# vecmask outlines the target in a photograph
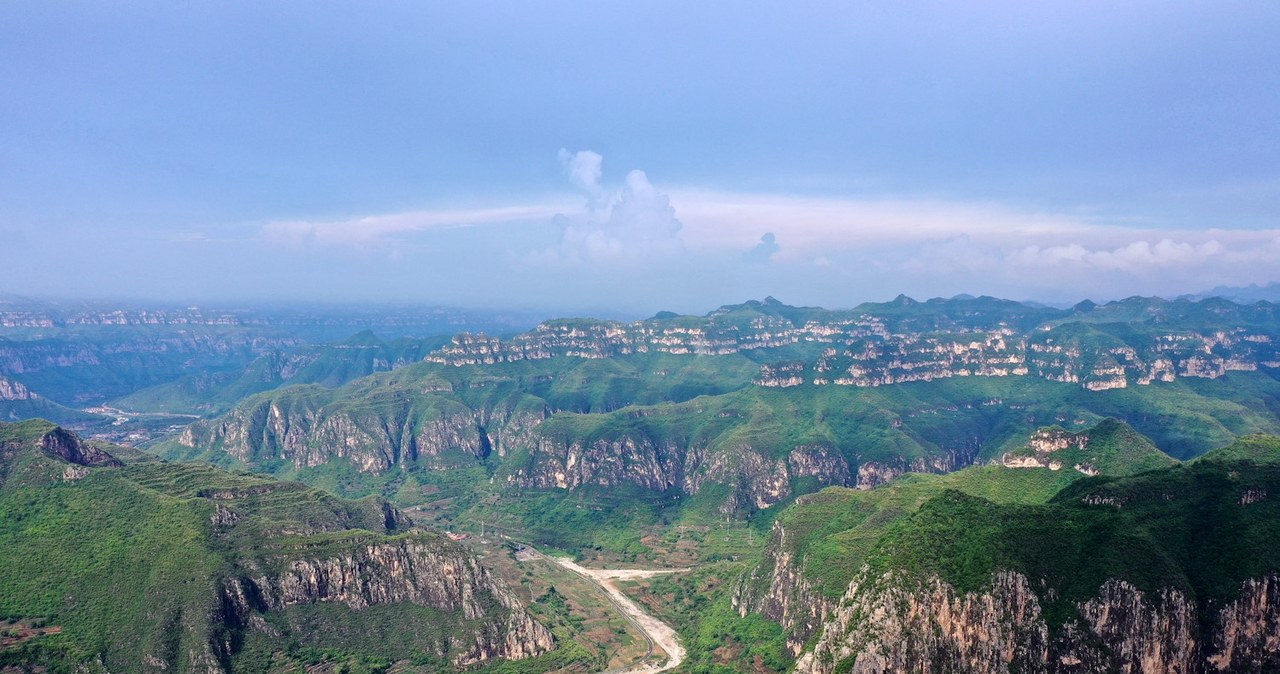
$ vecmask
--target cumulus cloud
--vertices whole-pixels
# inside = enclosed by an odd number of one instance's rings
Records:
[[[1275,230],[1183,230],[1175,233],[1115,227],[1096,229],[1083,241],[1028,243],[981,242],[966,238],[910,246],[899,250],[903,255],[888,266],[931,279],[937,285],[985,286],[998,293],[1066,299],[1088,295],[1104,298],[1140,294],[1174,295],[1202,290],[1218,285],[1241,285],[1274,279],[1280,264],[1280,233]]]
[[[642,170],[629,171],[620,189],[609,191],[600,183],[602,160],[599,154],[588,151],[573,153],[561,149],[560,156],[572,183],[588,196],[586,207],[575,213],[558,213],[554,221],[562,228],[558,257],[562,260],[581,262],[617,262],[636,261],[655,254],[672,253],[682,250],[680,234],[683,227],[667,195],[659,193]]]
[[[562,147],[558,154],[559,159],[573,185],[579,189],[589,194],[598,194],[601,190],[600,180],[603,173],[603,157],[598,153],[588,150],[584,150],[573,153]]]
[[[755,246],[744,254],[743,257],[747,262],[759,264],[768,262],[773,255],[778,252],[781,248],[776,242],[776,237],[773,232],[766,232]]]
[[[1111,219],[1030,210],[1002,204],[902,198],[861,199],[804,195],[778,195],[697,189],[659,190],[642,170],[631,170],[621,181],[608,179],[600,153],[563,149],[557,154],[568,192],[520,205],[426,210],[343,219],[278,221],[260,228],[257,239],[293,247],[385,247],[394,257],[398,242],[425,231],[464,228],[468,231],[436,237],[442,246],[429,253],[405,248],[405,255],[446,255],[430,264],[454,264],[465,247],[488,250],[506,245],[511,272],[549,292],[566,279],[578,284],[588,271],[597,293],[651,284],[656,269],[670,281],[715,278],[730,300],[742,294],[734,285],[748,278],[781,285],[778,292],[822,293],[814,288],[884,287],[888,297],[903,291],[922,293],[987,292],[1019,297],[1120,296],[1132,294],[1178,294],[1215,286],[1274,281],[1280,265],[1280,229],[1171,229],[1143,225],[1131,218]],[[740,274],[745,265],[766,264],[770,274]],[[768,295],[774,288],[752,288]]]

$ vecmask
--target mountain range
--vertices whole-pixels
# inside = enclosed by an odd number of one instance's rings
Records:
[[[273,341],[234,331],[181,342],[233,356],[181,360],[171,332],[145,357],[134,324],[84,338],[85,359],[60,364],[54,342],[17,336],[0,388],[8,417],[48,416],[97,434],[105,422],[62,402],[89,395],[113,415],[165,414],[135,449],[88,439],[43,420],[0,425],[0,613],[9,625],[0,666],[95,671],[431,671],[582,671],[583,607],[548,589],[531,605],[521,591],[534,567],[495,573],[444,531],[490,531],[599,564],[682,564],[686,572],[621,585],[677,631],[689,652],[678,672],[1266,672],[1280,667],[1280,511],[1280,307],[1266,302],[1141,298],[1058,309],[979,296],[918,301],[906,297],[834,311],[764,299],[687,317],[666,312],[641,320],[555,319],[521,332],[385,339],[367,331],[337,342]],[[49,398],[30,383],[56,381],[65,383]],[[13,367],[47,352],[40,368]]]

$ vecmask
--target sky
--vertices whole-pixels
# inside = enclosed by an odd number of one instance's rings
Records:
[[[789,303],[840,307],[907,294],[919,298],[967,293],[1054,302],[1191,293],[1217,286],[1280,282],[1280,6],[1273,2],[536,2],[74,2],[13,0],[0,7],[0,291],[35,296],[238,302],[258,300],[401,302],[637,315],[662,310],[696,312],[769,294]]]

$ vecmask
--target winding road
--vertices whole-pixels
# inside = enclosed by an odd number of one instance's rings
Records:
[[[648,642],[649,649],[640,663],[630,668],[608,670],[599,674],[657,674],[677,667],[683,662],[686,652],[673,628],[648,613],[617,588],[613,581],[639,579],[689,571],[687,568],[658,570],[644,569],[594,569],[583,567],[569,558],[548,556],[526,544],[521,544],[524,553],[551,561],[598,587],[623,617],[637,628]],[[668,657],[664,663],[646,662],[656,649],[661,649]]]
[[[580,566],[568,558],[554,557],[549,559],[593,583],[603,590],[617,609],[646,636],[650,643],[650,654],[655,645],[669,656],[664,664],[645,663],[623,670],[610,670],[604,674],[653,674],[673,669],[681,664],[686,653],[673,628],[649,614],[622,592],[612,581],[638,579],[686,571],[689,569],[652,570],[636,569],[592,569]]]

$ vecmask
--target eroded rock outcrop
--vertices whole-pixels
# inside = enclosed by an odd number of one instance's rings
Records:
[[[526,488],[558,488],[571,490],[586,486],[605,487],[628,484],[656,491],[676,491],[689,495],[698,494],[708,483],[729,486],[729,494],[721,510],[726,513],[767,508],[793,496],[793,479],[811,478],[817,486],[844,485],[850,481],[850,468],[844,456],[834,447],[818,444],[798,445],[784,456],[774,457],[748,444],[712,450],[703,441],[682,439],[656,439],[641,430],[588,441],[559,434],[540,434],[526,462],[509,475],[509,483]]]
[[[762,561],[743,577],[735,588],[731,603],[741,617],[757,613],[781,625],[784,631],[787,647],[793,656],[798,656],[812,635],[819,630],[837,604],[820,593],[803,574],[787,539],[787,532],[781,522],[775,522]]]
[[[1216,629],[1209,644],[1206,670],[1210,672],[1267,672],[1280,671],[1280,575],[1273,573],[1262,578],[1246,580],[1238,598],[1219,610],[1216,617]]]
[[[939,454],[911,458],[899,457],[888,460],[866,460],[859,462],[856,474],[855,486],[860,489],[870,489],[887,483],[907,472],[928,473],[944,473],[951,472],[972,464],[978,451],[978,447],[976,443],[961,449],[944,450]]]
[[[399,464],[413,462],[432,466],[449,453],[483,458],[496,447],[501,454],[528,437],[544,417],[528,413],[508,413],[492,410],[475,411],[449,400],[425,414],[406,400],[396,407],[361,412],[329,408],[304,401],[286,407],[276,400],[266,400],[236,408],[219,419],[191,424],[177,438],[178,445],[189,448],[215,448],[244,463],[283,460],[298,468],[319,466],[335,459],[345,459],[361,472],[380,474]]]
[[[1108,580],[1093,597],[1075,604],[1075,615],[1052,631],[1045,613],[1045,599],[1053,600],[1052,591],[1016,572],[996,572],[986,590],[962,594],[935,576],[922,581],[891,573],[875,577],[864,569],[829,616],[813,648],[799,659],[795,671],[807,674],[846,671],[862,674],[904,672],[1082,674],[1107,670],[1129,674],[1200,674],[1210,672],[1272,672],[1280,658],[1280,618],[1276,574],[1244,582],[1240,597],[1217,612],[1216,619],[1202,622],[1197,603],[1182,592],[1171,588],[1145,593],[1124,580]]]
[[[31,400],[39,397],[20,382],[1,376],[0,377],[0,401],[16,401]]]
[[[57,426],[42,436],[40,440],[41,446],[45,451],[67,462],[81,466],[118,466],[122,465],[119,461],[105,451],[83,441],[73,433]]]
[[[261,614],[294,606],[321,603],[338,603],[357,611],[378,605],[410,603],[457,615],[473,628],[449,634],[446,640],[436,645],[436,655],[449,658],[455,665],[464,666],[499,658],[516,660],[549,651],[554,645],[550,633],[528,615],[512,592],[462,549],[436,538],[411,535],[397,540],[368,543],[331,556],[294,556],[268,561],[274,572],[260,570],[227,580],[223,587],[223,603],[228,613],[228,624],[270,631]]]

